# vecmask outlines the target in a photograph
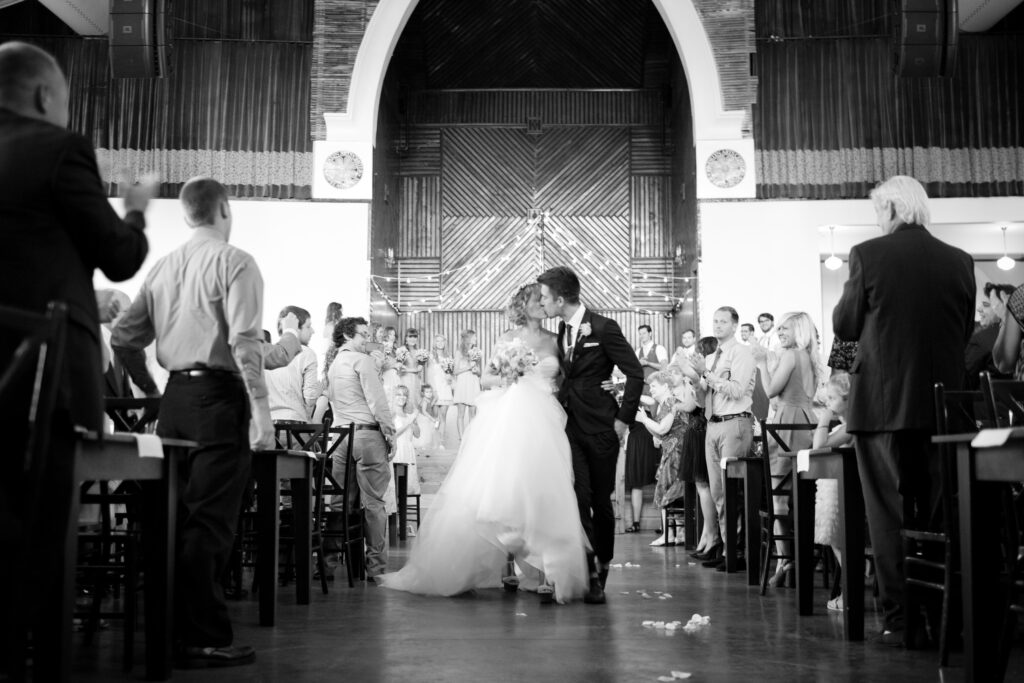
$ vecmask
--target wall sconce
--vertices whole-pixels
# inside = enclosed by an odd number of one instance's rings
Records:
[[[841,259],[835,255],[834,244],[834,226],[829,226],[830,232],[831,254],[824,262],[825,269],[826,268],[833,271],[840,269],[843,263]]]
[[[395,266],[395,260],[394,251],[392,247],[388,247],[385,252],[385,264],[388,269],[393,269]]]
[[[1003,256],[996,261],[996,264],[999,269],[1006,271],[1012,270],[1015,266],[1015,260],[1008,256],[1006,238],[1007,226],[1002,227],[1004,250]]]

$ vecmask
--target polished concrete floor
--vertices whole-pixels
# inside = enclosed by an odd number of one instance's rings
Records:
[[[608,604],[600,607],[581,604],[540,606],[532,593],[507,594],[497,588],[454,598],[429,598],[385,590],[368,583],[348,589],[341,570],[326,597],[316,587],[310,606],[295,606],[293,588],[281,589],[276,628],[259,628],[253,599],[231,603],[237,642],[257,648],[257,663],[247,667],[202,671],[175,671],[174,681],[382,681],[526,681],[591,682],[656,681],[675,672],[689,673],[691,681],[914,681],[963,680],[956,653],[951,668],[939,672],[937,652],[913,652],[844,641],[841,615],[824,610],[827,592],[819,587],[814,617],[797,617],[793,589],[773,589],[763,598],[745,583],[745,575],[726,575],[694,565],[682,548],[650,548],[653,533],[617,536],[617,563],[639,565],[613,569],[608,580]],[[113,681],[131,678],[120,672],[120,631],[116,621],[91,647],[76,646],[76,681]],[[694,632],[667,632],[642,626],[642,621],[687,621],[695,614],[710,616],[710,624]],[[1024,680],[1024,653],[1016,651],[1007,680]],[[405,561],[406,547],[392,550],[391,567],[396,569]],[[878,618],[871,613],[866,627],[869,633],[878,631]],[[141,659],[132,674],[142,677]]]

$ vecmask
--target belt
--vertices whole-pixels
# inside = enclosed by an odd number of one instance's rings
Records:
[[[210,368],[191,368],[193,369],[175,370],[170,372],[170,376],[195,377],[217,377],[224,378],[241,379],[240,372]]]
[[[368,430],[376,431],[380,431],[380,424],[354,424],[353,427],[355,431]]]
[[[747,418],[752,417],[751,412],[742,412],[740,413],[721,415],[712,415],[709,419],[708,417],[709,422],[722,422],[740,418]]]

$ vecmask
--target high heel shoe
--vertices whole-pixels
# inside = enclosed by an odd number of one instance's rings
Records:
[[[723,542],[718,542],[709,547],[705,552],[696,555],[695,558],[700,561],[707,561],[716,560],[721,557],[724,546]]]
[[[673,545],[667,542],[666,536],[663,534],[654,541],[648,545],[655,547],[659,547],[667,545]]]
[[[636,533],[640,531],[640,522],[633,522],[631,526],[626,528],[624,531],[626,533]]]
[[[699,559],[699,556],[706,552],[707,547],[699,547],[692,552],[689,553],[690,558]]]
[[[775,587],[784,587],[789,584],[788,580],[792,575],[794,568],[794,566],[792,562],[787,561],[780,565],[778,567],[775,573],[768,581],[768,585]]]

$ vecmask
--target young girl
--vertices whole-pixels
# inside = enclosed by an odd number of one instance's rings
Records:
[[[453,401],[452,382],[454,365],[454,361],[445,354],[447,339],[442,333],[434,336],[434,342],[427,368],[427,381],[432,385],[436,397],[435,404],[437,416],[439,448],[444,449],[447,417],[447,412]]]
[[[827,389],[826,408],[821,413],[813,438],[813,448],[830,448],[848,445],[852,442],[852,436],[846,433],[845,417],[850,386],[849,375],[844,372],[833,373],[828,382]],[[842,560],[839,549],[834,543],[839,533],[838,488],[836,479],[818,479],[816,483],[814,543],[831,546],[840,566]],[[842,594],[827,601],[827,609],[841,612],[844,608]],[[829,425],[837,418],[841,423],[829,432]]]
[[[425,383],[421,388],[420,398],[417,410],[417,422],[419,426],[419,435],[413,442],[418,451],[433,449],[436,445],[437,427],[437,412],[435,406],[435,396],[433,386]]]
[[[396,332],[394,327],[385,327],[384,331],[382,345],[382,351],[384,355],[384,360],[381,369],[381,378],[389,404],[393,400],[395,388],[399,385],[400,381],[398,371],[398,363],[395,357]]]
[[[403,386],[397,386],[391,408],[395,422],[395,434],[393,440],[393,462],[406,464],[408,468],[408,483],[407,494],[417,496],[420,492],[420,485],[417,470],[417,463],[414,439],[419,436],[420,430],[417,420],[417,414],[409,403],[409,389]]]
[[[457,430],[460,440],[465,430],[476,411],[475,400],[481,391],[480,384],[481,365],[480,361],[481,353],[477,347],[476,334],[474,330],[467,329],[461,333],[459,348],[456,355],[454,372],[456,379],[453,400],[457,407]]]

